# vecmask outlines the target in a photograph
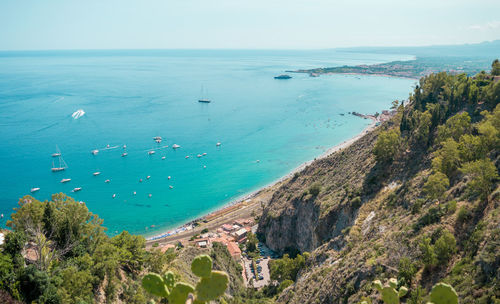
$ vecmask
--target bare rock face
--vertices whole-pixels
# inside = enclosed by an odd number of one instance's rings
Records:
[[[334,247],[341,248],[343,243],[342,238],[342,231],[352,225],[356,218],[358,210],[364,199],[361,194],[366,177],[374,165],[374,160],[370,152],[376,135],[370,132],[352,145],[325,158],[315,161],[282,185],[274,194],[264,210],[260,220],[258,233],[264,238],[267,246],[278,253],[311,251],[332,239],[337,239]],[[316,183],[320,188],[319,194],[314,192],[311,188]]]
[[[340,205],[330,210],[326,215],[320,216],[320,205],[313,199],[301,200],[294,200],[276,216],[271,216],[267,213],[264,214],[259,225],[259,232],[263,233],[268,247],[275,251],[280,253],[297,251],[301,252],[308,251],[312,251],[323,243],[342,234],[342,230],[352,225],[356,217],[356,213],[357,209],[346,205]]]

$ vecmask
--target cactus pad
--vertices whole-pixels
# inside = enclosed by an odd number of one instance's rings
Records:
[[[205,278],[209,278],[211,276],[212,268],[212,259],[207,255],[201,255],[196,257],[193,261],[191,265],[191,269],[194,274],[199,277]]]
[[[389,282],[389,286],[395,289],[397,288],[398,283],[397,279],[393,278],[390,278],[388,284]]]
[[[181,282],[177,282],[171,291],[171,292],[168,298],[169,302],[169,304],[185,304],[187,298],[189,294],[194,292],[194,288],[192,285],[185,283]]]
[[[198,283],[196,287],[196,291],[197,299],[201,301],[209,301],[214,300],[223,295],[227,288],[229,279],[227,274],[223,272],[217,271],[212,271],[210,277],[202,277]]]
[[[437,283],[432,289],[430,295],[430,299],[432,303],[437,304],[458,304],[458,296],[456,292],[452,286],[444,283]]]
[[[150,273],[150,274],[145,275],[142,280],[142,285],[145,290],[154,295],[162,297],[168,297],[169,293],[169,291],[165,283],[160,275],[154,273]]]
[[[169,290],[171,291],[175,284],[175,276],[173,272],[172,271],[168,271],[164,274],[163,279],[166,285]]]
[[[408,288],[407,288],[403,286],[401,287],[400,288],[398,294],[399,298],[400,298],[404,297],[407,293],[408,292]]]
[[[373,285],[377,290],[382,291],[383,286],[380,280],[375,280],[374,282],[373,280]]]
[[[382,300],[387,304],[398,304],[400,303],[399,300],[398,292],[393,288],[388,286],[384,286],[381,292],[382,298]]]

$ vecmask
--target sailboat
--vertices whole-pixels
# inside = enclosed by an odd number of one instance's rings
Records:
[[[57,145],[56,146],[56,152],[52,154],[52,157],[57,157],[61,156],[61,153]]]
[[[206,94],[205,90],[204,89],[202,85],[201,92],[201,97],[198,101],[198,102],[203,103],[210,103],[211,101],[211,100],[203,96],[207,95]]]
[[[58,166],[56,166],[54,161],[53,159],[52,169],[51,167],[52,172],[57,172],[65,170],[68,167],[62,156],[62,155],[57,146],[56,147],[57,152],[53,154],[57,154],[56,156],[52,155],[55,157],[58,157]]]

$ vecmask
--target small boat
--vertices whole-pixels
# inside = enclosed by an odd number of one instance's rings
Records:
[[[62,178],[61,183],[66,183],[72,180],[69,178],[65,178],[67,179],[63,179]]]
[[[127,145],[125,143],[123,146],[123,149],[126,149],[127,147]]]
[[[152,196],[152,194],[149,194],[148,197],[151,198]]]
[[[94,172],[93,175],[96,176],[100,175],[102,173],[98,171],[99,172]]]
[[[121,157],[125,157],[129,154],[126,152],[125,152],[121,154]]]
[[[164,160],[167,158],[164,156],[163,155],[161,159]]]
[[[149,175],[145,178],[150,179],[151,176],[150,177]]]
[[[221,144],[222,143],[218,142],[217,141],[216,146],[221,146]]]
[[[56,172],[63,171],[68,167],[63,158],[57,146],[56,145],[57,152],[53,154],[59,154],[57,155],[59,164],[57,167],[55,164],[53,159],[53,162],[51,170],[52,172]]]
[[[175,188],[174,187],[170,185],[169,188],[171,189]]]
[[[275,78],[273,79],[291,79],[292,77],[288,75],[284,74],[281,75],[273,77]]]
[[[171,176],[168,176],[169,181],[171,178]]]
[[[35,188],[31,188],[30,192],[33,193],[34,193],[40,190],[40,188],[36,187]]]
[[[136,195],[136,191],[135,192],[134,190],[133,195]]]
[[[141,179],[143,178],[139,179],[139,183],[140,182],[144,181]]]
[[[188,156],[184,157],[187,159],[190,157]]]
[[[153,140],[157,143],[161,143],[162,141],[162,137],[158,136],[154,136],[156,137],[153,137]]]
[[[204,153],[201,155],[205,156],[208,154],[206,153]]]
[[[75,120],[81,117],[85,114],[85,111],[83,109],[79,109],[73,113],[72,116]]]
[[[99,150],[97,149],[95,149],[90,152],[94,155],[97,155],[99,152]]]
[[[82,190],[82,188],[81,187],[77,187],[73,189],[72,192],[77,192]]]
[[[256,160],[257,163],[260,163],[260,160]]]
[[[0,218],[3,218],[4,216],[3,212],[0,216]]]
[[[152,150],[147,152],[149,153],[147,154],[152,155],[156,153],[154,152],[156,151]]]
[[[206,165],[204,165],[203,168],[206,169]]]
[[[199,99],[198,102],[203,103],[210,103],[211,101],[211,100],[205,97],[203,97],[205,94],[206,96],[206,92],[203,87],[202,85],[201,91],[201,95],[202,97]]]
[[[61,153],[57,145],[56,146],[56,152],[51,155],[53,157],[57,157],[61,156]]]
[[[109,149],[110,148],[110,144],[107,144],[106,149]]]
[[[197,155],[198,159],[199,158],[203,156],[200,154]]]
[[[174,149],[180,148],[182,146],[175,144],[173,144],[172,147]]]
[[[112,198],[115,198],[116,196],[116,194],[114,194],[113,193]]]
[[[110,181],[111,180],[107,179],[106,178],[105,183],[109,183]]]

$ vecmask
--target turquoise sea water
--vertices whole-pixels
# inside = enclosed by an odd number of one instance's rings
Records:
[[[0,212],[9,215],[20,197],[29,193],[32,187],[42,188],[33,196],[41,200],[49,199],[52,193],[65,192],[86,203],[89,209],[103,218],[110,234],[123,230],[148,235],[173,227],[213,210],[286,174],[299,165],[323,153],[326,149],[354,136],[371,122],[346,113],[349,112],[373,113],[389,108],[391,101],[407,97],[415,80],[367,76],[333,75],[314,78],[304,74],[293,74],[291,80],[276,80],[272,78],[288,69],[375,63],[408,58],[410,56],[314,51],[68,51],[46,52],[0,52]],[[69,168],[63,172],[51,173],[52,156],[57,143]],[[199,103],[201,85],[206,89],[210,104]],[[70,115],[82,108],[86,114],[77,120]],[[147,150],[169,145],[149,157]],[[153,136],[162,136],[164,140],[159,146],[153,140]],[[128,157],[121,157],[123,143],[127,145]],[[71,178],[72,182],[61,184],[61,178]],[[177,151],[170,148],[174,143],[182,146]],[[82,187],[82,191],[74,193],[69,192],[76,187]],[[120,148],[102,150],[108,144]],[[91,153],[92,149],[101,149],[95,157]],[[100,171],[102,175],[92,176],[94,171]],[[195,156],[203,153],[208,154],[200,158]],[[8,215],[0,223],[5,224]]]

